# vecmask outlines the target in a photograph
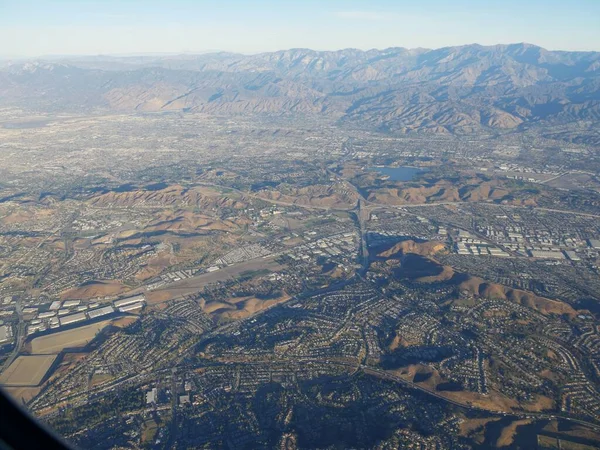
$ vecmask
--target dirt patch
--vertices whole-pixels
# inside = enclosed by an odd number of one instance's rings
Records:
[[[539,412],[544,411],[551,410],[555,407],[555,402],[552,398],[545,396],[540,395],[536,395],[532,401],[527,403],[522,403],[521,406],[524,410],[534,412]]]
[[[56,355],[29,355],[27,356],[19,356],[0,376],[0,385],[15,386],[35,386],[39,385],[57,357]]]
[[[67,348],[74,348],[83,347],[93,340],[100,330],[108,325],[111,321],[105,321],[92,324],[42,336],[35,338],[31,341],[31,352],[37,354],[56,354]]]
[[[152,443],[154,440],[158,430],[158,425],[153,418],[145,420],[144,424],[142,430],[143,428],[141,439],[142,443],[145,444]]]
[[[220,312],[224,310],[235,309],[235,306],[228,303],[222,302],[218,302],[214,301],[216,302],[209,302],[204,305],[202,309],[208,314],[211,314]]]
[[[519,406],[517,401],[492,390],[488,395],[483,395],[478,393],[466,391],[459,391],[455,392],[451,391],[443,391],[438,393],[443,396],[454,401],[492,411],[501,412],[509,411]]]
[[[415,383],[422,387],[435,392],[438,385],[443,382],[442,378],[438,371],[431,367],[423,364],[414,364],[391,371],[396,375],[402,378]]]
[[[124,317],[116,319],[110,324],[113,326],[119,328],[124,328],[138,320],[138,317]]]
[[[588,439],[594,441],[598,441],[598,446],[600,449],[600,433],[593,430],[584,426],[578,425],[572,425],[567,429],[562,429],[557,420],[552,420],[544,427],[544,431],[547,431],[553,433],[557,433],[559,432],[565,436],[576,438]]]
[[[235,310],[230,309],[221,313],[220,317],[228,319],[241,319],[249,316],[263,310],[280,303],[282,303],[290,299],[289,295],[286,294],[276,298],[266,300],[262,300],[254,297],[250,297],[235,303]]]
[[[61,294],[61,298],[64,300],[69,299],[88,299],[102,297],[119,295],[130,289],[126,286],[116,281],[94,281],[70,290],[66,291]]]
[[[41,387],[4,387],[4,391],[20,404],[29,402],[33,398],[38,395],[41,390]]]
[[[518,420],[511,423],[507,426],[503,428],[499,437],[496,442],[496,447],[500,448],[505,447],[512,445],[518,428],[520,426],[528,425],[532,423],[532,419],[521,419],[523,420]]]
[[[94,374],[91,379],[90,382],[90,387],[94,387],[110,380],[114,378],[112,375],[106,374]]]
[[[162,290],[160,291],[152,291],[145,294],[146,299],[149,305],[154,305],[166,302],[173,299],[174,297],[171,292]]]
[[[461,422],[459,427],[461,436],[474,440],[479,445],[483,444],[485,440],[485,436],[486,426],[490,423],[496,422],[501,419],[498,417],[488,417],[484,418],[475,418],[465,419]]]

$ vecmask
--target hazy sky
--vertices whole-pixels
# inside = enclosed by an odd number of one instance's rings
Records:
[[[143,0],[0,0],[0,56],[27,56],[81,54],[115,54],[212,51],[217,50],[251,53],[298,47],[318,49],[409,47],[439,47],[472,43],[488,44],[522,42],[534,43],[550,49],[579,50],[600,50],[600,0],[387,0],[354,1],[350,0],[257,0],[235,1],[173,0],[165,1]]]

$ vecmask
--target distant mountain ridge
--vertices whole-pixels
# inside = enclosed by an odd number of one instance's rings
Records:
[[[126,57],[88,57],[46,61],[30,61],[0,64],[0,106],[15,106],[47,111],[71,111],[101,109],[117,111],[165,111],[180,110],[222,114],[258,113],[279,114],[307,113],[383,131],[398,132],[428,132],[463,134],[537,126],[576,126],[582,141],[598,139],[597,125],[600,121],[600,52],[549,51],[530,44],[483,46],[474,44],[433,50],[397,48],[364,51],[353,49],[330,51],[294,49],[247,56],[229,53]]]

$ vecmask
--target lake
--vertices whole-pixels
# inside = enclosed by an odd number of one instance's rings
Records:
[[[367,170],[376,171],[383,175],[388,176],[390,181],[411,181],[426,170],[414,167],[372,167]]]

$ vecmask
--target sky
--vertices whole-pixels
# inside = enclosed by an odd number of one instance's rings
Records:
[[[250,54],[299,47],[320,50],[385,48],[389,47],[434,48],[475,43],[486,45],[526,42],[554,50],[600,50],[600,0],[413,0],[373,0],[367,1],[343,0],[168,0],[0,0],[0,57],[32,57],[54,55],[69,55],[187,53],[226,51]]]

